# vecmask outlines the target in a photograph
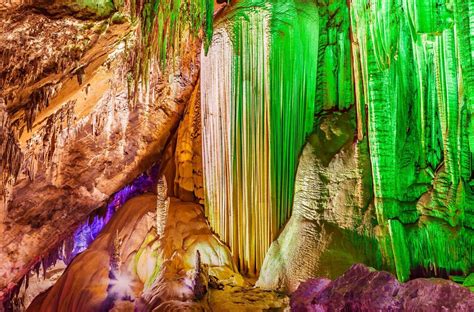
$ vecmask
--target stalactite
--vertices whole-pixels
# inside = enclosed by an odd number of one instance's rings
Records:
[[[2,202],[0,205],[0,222],[6,214],[3,207],[6,207],[9,199],[9,194],[11,187],[19,174],[21,165],[23,161],[23,154],[12,130],[10,117],[7,111],[7,107],[4,99],[0,97],[0,173],[0,201]]]
[[[221,27],[217,27],[207,56],[202,52],[201,93],[203,136],[203,161],[206,198],[206,213],[214,230],[228,243],[242,271],[251,274],[257,273],[270,244],[290,214],[297,157],[308,133],[312,131],[315,100],[317,59],[313,58],[313,52],[318,50],[318,32],[319,18],[316,5],[297,2],[280,3],[276,1],[267,7],[262,7],[259,1],[238,2]]]
[[[473,194],[470,185],[473,173],[470,139],[472,131],[469,127],[469,108],[472,91],[466,84],[472,79],[472,44],[467,38],[472,33],[472,1],[460,3],[425,0],[418,1],[406,0],[376,1],[359,0],[350,2],[352,36],[357,45],[353,47],[353,66],[359,66],[355,75],[356,87],[361,86],[356,95],[359,115],[365,111],[363,105],[367,105],[368,117],[360,116],[359,122],[367,125],[374,184],[375,201],[378,220],[378,234],[386,265],[396,272],[402,281],[421,270],[429,275],[438,275],[453,272],[466,272],[472,265],[472,241],[468,238],[473,228],[471,207]],[[444,257],[446,250],[450,250],[449,257]]]
[[[51,115],[45,120],[43,124],[28,141],[26,145],[24,161],[22,165],[22,171],[23,169],[32,181],[35,177],[38,168],[38,164],[42,164],[46,166],[46,168],[52,168],[51,163],[59,161],[60,154],[59,154],[64,145],[73,134],[74,132],[73,122],[75,119],[74,111],[75,101],[70,101],[63,106],[55,113]]]
[[[352,74],[351,63],[351,44],[349,34],[349,25],[350,23],[348,11],[349,9],[345,1],[329,1],[320,1],[318,5],[320,18],[319,29],[319,45],[318,54],[313,56],[318,58],[318,64],[315,113],[324,110],[331,110],[335,109],[344,110],[348,108],[354,103]]]
[[[34,122],[38,113],[48,107],[50,99],[55,96],[58,85],[50,83],[36,90],[31,93],[25,106],[25,121],[28,132],[32,130]]]
[[[150,67],[155,59],[157,60],[162,68],[166,66],[169,60],[166,58],[170,55],[175,56],[169,61],[174,63],[174,57],[179,56],[183,49],[188,48],[179,45],[183,37],[198,37],[200,29],[204,28],[204,33],[205,45],[207,46],[212,36],[213,28],[214,0],[188,0],[184,1],[178,0],[165,1],[161,0],[147,0],[140,2],[131,0],[128,4],[132,14],[132,18],[140,21],[140,26],[138,30],[137,37],[141,39],[137,46],[138,52],[136,65],[134,70],[135,90],[137,90],[139,81],[144,82],[145,87],[149,81]]]
[[[466,106],[467,119],[469,123],[466,125],[467,129],[467,135],[471,161],[470,167],[474,169],[474,61],[472,55],[474,48],[474,1],[466,1],[458,0],[454,2],[454,18],[456,25],[455,31],[457,46],[457,50],[461,72],[462,86],[464,90],[464,93],[460,95]]]
[[[317,8],[295,0],[294,4],[281,5],[275,2],[271,25],[271,52],[269,61],[270,123],[268,131],[270,138],[269,146],[271,163],[269,169],[272,175],[271,190],[275,197],[272,201],[274,211],[278,211],[277,223],[270,233],[274,239],[280,228],[290,216],[294,189],[294,182],[299,153],[305,142],[306,136],[312,132],[315,109],[315,85],[317,74],[317,62],[312,53],[318,49],[319,27],[319,17]],[[256,262],[263,261],[263,257]]]
[[[236,232],[234,220],[237,211],[232,208],[231,194],[233,190],[230,172],[231,168],[231,123],[230,119],[231,107],[232,44],[229,36],[223,27],[218,27],[215,31],[212,44],[206,57],[201,57],[201,102],[203,166],[205,197],[205,212],[214,231],[219,234],[221,239],[228,243],[235,258],[237,254],[237,237],[232,234]]]

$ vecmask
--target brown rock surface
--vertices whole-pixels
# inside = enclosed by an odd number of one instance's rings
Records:
[[[120,239],[121,243],[119,253],[121,257],[121,269],[127,273],[129,267],[133,267],[137,252],[150,234],[154,231],[154,212],[156,204],[156,196],[152,194],[145,194],[131,199],[116,213],[111,221],[87,250],[76,257],[55,285],[48,291],[34,300],[27,311],[97,311],[102,307],[107,296],[107,288],[110,282],[109,273],[109,264],[116,237]],[[143,283],[140,279],[140,275],[130,275],[130,290],[138,294],[143,287]]]
[[[133,64],[133,50],[134,38],[128,23],[115,24],[108,20],[78,20],[73,17],[63,16],[59,19],[23,9],[19,12],[0,11],[0,80],[3,86],[0,91],[0,128],[3,137],[0,146],[2,177],[0,190],[0,301],[10,288],[43,256],[62,241],[93,210],[104,204],[109,196],[128,183],[158,159],[170,136],[177,127],[197,80],[199,65],[195,60],[200,47],[199,42],[191,43],[185,55],[175,63],[181,66],[169,67],[159,79],[158,70],[154,68],[147,93],[140,91],[139,102],[132,106],[129,101],[130,64]]]
[[[175,195],[181,199],[187,201],[194,200],[204,205],[203,173],[202,164],[202,147],[201,124],[200,90],[199,91],[199,83],[192,95],[182,121],[178,129],[177,142],[175,154],[176,175],[175,180]]]

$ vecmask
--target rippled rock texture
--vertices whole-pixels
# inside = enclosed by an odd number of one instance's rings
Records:
[[[290,303],[292,311],[298,312],[309,311],[432,311],[472,311],[474,307],[474,295],[470,290],[451,281],[433,278],[429,279],[425,278],[415,279],[405,283],[400,283],[395,276],[387,272],[377,271],[360,264],[356,264],[340,277],[332,281],[325,278],[311,279],[301,284],[296,291],[292,294]]]
[[[266,255],[257,285],[261,287],[294,291],[300,282],[315,276],[326,276],[334,278],[340,275],[354,263],[360,262],[376,264],[380,257],[374,234],[375,214],[372,202],[370,166],[366,142],[354,142],[353,134],[355,127],[353,110],[343,113],[335,113],[322,117],[316,131],[310,136],[301,156],[296,176],[294,201],[292,215],[279,237],[272,244]]]

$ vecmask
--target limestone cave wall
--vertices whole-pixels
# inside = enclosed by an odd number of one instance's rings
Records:
[[[182,34],[188,49],[159,70],[158,62],[148,64],[150,73],[146,78],[139,75],[141,46],[139,18],[134,21],[128,3],[107,13],[86,12],[65,2],[51,10],[40,3],[27,4],[1,9],[0,60],[0,102],[1,148],[0,227],[1,247],[0,284],[2,301],[7,297],[19,281],[39,262],[62,244],[93,211],[105,205],[111,196],[129,183],[159,160],[172,135],[176,130],[198,80],[199,67],[200,39]]]

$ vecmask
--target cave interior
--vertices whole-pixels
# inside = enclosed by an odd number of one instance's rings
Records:
[[[238,311],[474,311],[474,0],[0,0],[0,311]]]

